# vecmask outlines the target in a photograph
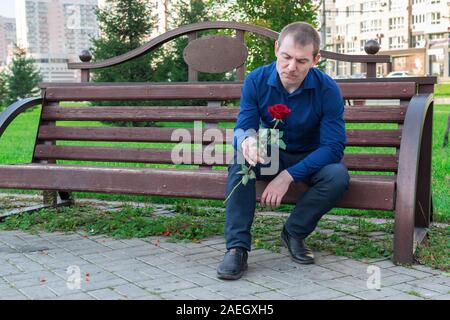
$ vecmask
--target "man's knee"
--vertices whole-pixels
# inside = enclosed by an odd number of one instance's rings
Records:
[[[349,175],[348,170],[344,164],[340,163],[333,163],[335,164],[330,164],[326,166],[319,171],[317,175],[318,181],[322,182],[331,188],[338,189],[347,190],[349,185],[350,179]]]

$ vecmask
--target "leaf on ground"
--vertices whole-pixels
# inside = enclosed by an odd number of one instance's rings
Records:
[[[156,246],[160,246],[160,240],[152,240],[151,243]]]

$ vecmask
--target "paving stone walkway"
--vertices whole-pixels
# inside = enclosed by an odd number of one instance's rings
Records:
[[[149,300],[172,299],[240,299],[340,299],[344,300],[371,299],[425,299],[450,300],[450,276],[441,271],[418,265],[408,268],[394,265],[389,259],[382,259],[363,262],[323,252],[316,252],[316,265],[299,265],[290,260],[286,248],[277,254],[260,248],[249,253],[249,269],[240,281],[224,281],[216,278],[216,268],[223,256],[225,246],[223,237],[212,237],[199,243],[185,242],[170,242],[166,237],[153,237],[125,240],[114,239],[106,236],[91,236],[82,232],[70,233],[41,233],[34,235],[18,231],[0,231],[0,299],[144,299]],[[381,287],[377,289],[374,282],[379,274]]]
[[[140,239],[118,240],[102,236],[88,236],[82,233],[43,233],[32,235],[17,231],[1,231],[0,236],[0,299],[446,299],[450,299],[450,277],[440,271],[421,266],[409,268],[393,265],[390,260],[381,260],[368,263],[337,256],[324,252],[316,252],[317,261],[315,265],[302,266],[291,261],[285,249],[279,254],[264,250],[253,250],[249,256],[249,269],[240,281],[223,281],[216,278],[215,270],[223,255],[224,241],[222,237],[214,237],[199,243],[172,243],[161,237],[152,237]],[[381,290],[369,289],[372,282],[367,280],[373,275],[373,267],[379,267]]]

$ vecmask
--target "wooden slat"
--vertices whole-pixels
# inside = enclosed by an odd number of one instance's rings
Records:
[[[346,99],[410,99],[414,95],[416,91],[416,87],[414,82],[383,82],[374,82],[372,83],[340,83],[338,84],[341,89],[341,92],[345,100]]]
[[[95,141],[137,142],[179,142],[171,139],[180,136],[174,133],[175,128],[147,127],[84,127],[62,126],[53,127],[49,126],[41,126],[38,135],[38,139],[43,140]],[[347,146],[366,146],[389,147],[399,147],[401,138],[401,129],[378,130],[372,129],[350,129],[346,131],[347,139]],[[211,135],[205,135],[205,131],[212,129],[196,130],[189,128],[179,129],[178,133],[186,132],[186,136],[182,142],[188,142],[208,144],[214,141],[216,143],[232,143],[233,129],[216,129],[217,137],[216,141]]]
[[[61,126],[54,128],[47,126],[41,126],[39,132],[38,138],[42,140],[62,140],[85,141],[105,141],[128,142],[179,142],[170,140],[174,133],[175,128],[155,127],[77,127]],[[203,138],[204,129],[197,134],[192,128],[186,128],[179,131],[189,133],[190,140],[185,140],[185,142],[200,143],[211,143],[212,139]],[[230,132],[231,136],[227,139],[222,138],[220,142],[232,140],[232,129]],[[226,133],[225,129],[216,129],[221,131],[224,136]]]
[[[170,196],[215,199],[225,199],[227,172],[215,170],[202,170],[142,168],[81,166],[69,165],[48,165],[35,164],[31,165],[0,165],[0,187],[24,189],[76,191]],[[349,189],[338,204],[339,207],[366,209],[393,210],[394,204],[395,176],[352,175],[351,177]],[[296,203],[298,198],[307,188],[303,183],[292,184],[284,199],[283,203]],[[258,201],[268,182],[257,181],[257,199]]]
[[[118,84],[114,83],[102,84],[82,84],[78,83],[70,86],[51,86],[46,88],[46,99],[51,100],[88,101],[108,100],[106,101],[117,100],[170,100],[183,99],[218,100],[239,99],[241,92],[242,83],[194,83],[154,84],[143,83],[129,84]]]
[[[69,146],[65,146],[37,145],[35,152],[35,158],[40,159],[65,160],[95,161],[114,162],[147,163],[153,163],[174,164],[189,164],[227,165],[233,157],[233,152],[219,152],[212,154],[210,150],[208,151],[197,150],[191,151],[189,149],[175,152],[175,156],[179,156],[180,161],[176,160],[172,156],[172,149],[148,148],[125,148],[103,147]],[[345,154],[344,161],[349,170],[372,171],[388,171],[393,172],[397,171],[398,159],[398,155],[374,154]]]
[[[209,108],[205,106],[189,107],[169,107],[165,106],[145,107],[132,107],[126,106],[122,107],[108,106],[97,106],[95,107],[65,107],[59,108],[49,107],[45,107],[42,112],[42,118],[46,120],[74,120],[81,121],[85,120],[94,121],[185,121],[183,122],[202,121],[214,122],[221,121],[235,121],[240,107],[231,107]]]
[[[368,78],[360,78],[338,79],[333,79],[338,83],[372,82],[398,82],[413,82],[420,86],[425,85],[433,85],[437,83],[437,77],[435,76],[422,76],[416,77],[412,76],[414,77],[388,78],[378,78],[374,79]],[[370,62],[374,62],[376,61],[372,61]]]
[[[92,161],[119,162],[144,163],[152,163],[173,164],[172,155],[172,149],[150,148],[125,148],[103,147],[69,146],[58,146],[49,148],[46,146],[37,146],[35,154],[35,158],[46,159],[71,160]],[[216,158],[205,157],[208,153],[203,153],[202,150],[194,151],[189,151],[181,164],[204,164],[206,160],[207,163],[217,165],[227,165],[227,159],[232,159],[232,154],[227,155],[221,151]]]
[[[347,141],[346,144],[348,146],[363,146],[386,147],[399,147],[400,145],[402,130],[398,129],[380,130],[374,129],[347,129],[346,132]]]
[[[144,83],[127,84],[109,83],[99,83],[93,84],[89,83],[63,84],[59,85],[51,84],[44,84],[40,87],[46,87],[46,98],[50,101],[54,100],[77,101],[116,100],[163,100],[186,99],[226,100],[231,99],[240,99],[242,82],[216,83],[178,83],[166,84]],[[345,99],[409,99],[416,93],[416,87],[414,82],[380,82],[343,83],[338,84]]]
[[[136,107],[126,106],[122,107],[112,106],[80,107],[57,107],[45,106],[42,111],[42,120],[50,120],[91,121],[199,121],[206,121],[210,122],[225,121],[235,121],[240,107],[231,107],[209,108],[205,106],[187,107],[169,107],[165,106],[145,107]],[[406,106],[379,106],[375,107],[361,106],[356,107],[348,107],[345,109],[344,118],[347,122],[371,122],[402,123],[404,119],[406,110]]]
[[[398,155],[382,154],[344,154],[344,161],[349,170],[360,171],[377,171],[396,172],[398,169]]]
[[[407,106],[376,106],[378,107],[370,106],[358,106],[356,107],[346,107],[344,113],[344,121],[351,123],[403,123],[405,117]]]

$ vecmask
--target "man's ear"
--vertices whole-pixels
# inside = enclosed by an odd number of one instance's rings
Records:
[[[315,66],[319,61],[321,57],[320,52],[316,55],[316,56],[313,61],[313,66]]]
[[[279,45],[278,39],[277,41],[276,39],[274,46],[274,48],[275,56],[278,57]]]

